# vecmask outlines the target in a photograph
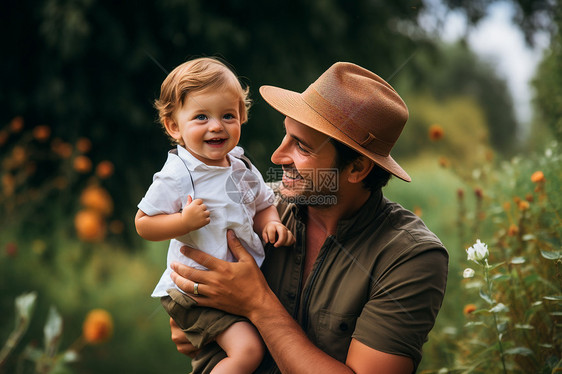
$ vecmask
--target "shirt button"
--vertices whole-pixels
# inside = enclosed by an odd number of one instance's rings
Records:
[[[347,331],[349,327],[348,327],[347,323],[343,322],[341,323],[340,323],[339,327],[341,331]]]
[[[294,292],[292,292],[288,293],[289,300],[290,299],[295,299],[296,295]]]

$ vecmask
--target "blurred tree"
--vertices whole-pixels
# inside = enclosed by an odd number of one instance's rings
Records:
[[[535,89],[534,105],[537,109],[538,115],[536,127],[543,123],[558,141],[562,141],[562,20],[561,1],[557,0],[558,6],[555,13],[554,19],[557,26],[556,32],[552,35],[550,47],[546,52],[539,66],[536,77],[533,82]],[[538,131],[535,128],[533,132]]]
[[[182,1],[178,0],[123,2],[96,2],[92,0],[26,0],[15,2],[4,2],[0,14],[0,36],[4,53],[0,75],[0,121],[5,124],[16,116],[22,116],[27,127],[46,123],[51,126],[53,135],[72,141],[83,136],[90,138],[94,146],[89,155],[95,163],[107,158],[114,162],[116,174],[106,185],[118,203],[115,215],[129,223],[134,207],[150,182],[151,175],[162,165],[169,144],[161,132],[152,103],[159,93],[160,84],[168,72],[188,58],[204,55],[217,55],[225,58],[250,85],[256,105],[243,132],[242,144],[261,170],[266,169],[270,153],[282,135],[282,125],[270,126],[271,121],[280,123],[281,118],[259,99],[256,89],[263,84],[277,84],[295,90],[302,90],[337,59],[353,61],[377,72],[384,77],[391,77],[413,52],[425,43],[421,37],[414,41],[410,35],[417,32],[416,19],[424,4],[419,0],[403,0],[388,2],[330,0],[300,1],[275,1],[257,4],[250,1]]]
[[[556,9],[559,8],[559,0],[508,0],[514,7],[513,21],[522,31],[528,44],[533,45],[535,35],[540,32],[545,31],[551,33],[555,31],[556,27],[552,22],[552,17]],[[480,20],[484,18],[490,5],[507,0],[443,0],[449,9],[458,10],[462,11],[467,17],[469,25],[477,24]]]
[[[403,132],[393,151],[401,158],[405,157],[418,158],[425,152],[433,152],[433,158],[444,167],[457,167],[457,174],[463,176],[485,161],[490,149],[489,138],[489,132],[484,114],[481,107],[472,98],[464,96],[451,96],[444,99],[437,99],[431,95],[416,94],[412,97],[406,97],[410,114],[410,118],[407,124],[407,130]],[[439,131],[437,135],[432,132]]]
[[[398,0],[390,2],[364,0],[350,1],[341,0],[283,1],[278,0],[257,4],[248,0],[198,1],[176,0],[124,2],[96,2],[92,0],[23,0],[15,2],[4,2],[0,14],[0,38],[4,52],[0,74],[0,122],[7,123],[16,116],[23,116],[27,127],[46,123],[52,127],[53,134],[71,141],[84,136],[90,138],[94,146],[90,154],[94,163],[109,158],[115,165],[115,176],[105,183],[117,203],[115,215],[125,222],[131,222],[132,212],[154,173],[164,162],[167,139],[161,132],[152,103],[159,93],[160,84],[168,72],[188,58],[204,55],[217,55],[227,60],[251,87],[255,105],[244,128],[241,143],[260,169],[265,171],[269,163],[269,156],[282,135],[282,127],[269,124],[281,122],[281,116],[264,104],[257,93],[259,85],[272,84],[301,91],[334,61],[352,61],[372,70],[393,83],[405,67],[413,68],[419,63],[415,53],[431,45],[418,25],[418,16],[425,7],[423,0]],[[470,3],[449,1],[449,6],[473,9]],[[496,122],[487,112],[488,121]]]
[[[498,151],[508,154],[516,150],[517,123],[514,113],[513,102],[505,80],[497,76],[492,66],[487,62],[480,59],[462,43],[451,45],[442,45],[434,49],[427,49],[421,52],[417,58],[418,63],[409,67],[407,77],[401,77],[401,83],[406,80],[405,84],[411,86],[405,90],[416,92],[422,95],[429,95],[435,97],[438,101],[445,102],[451,98],[463,96],[469,98],[480,107],[484,115],[484,120],[488,128],[491,145]]]

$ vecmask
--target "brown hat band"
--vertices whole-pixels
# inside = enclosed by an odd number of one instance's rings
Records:
[[[304,102],[313,110],[326,120],[343,135],[367,150],[378,154],[385,157],[389,155],[392,148],[393,144],[379,139],[370,132],[357,125],[353,120],[353,116],[345,113],[339,108],[333,105],[323,97],[313,88],[309,87],[302,95]],[[356,113],[362,109],[360,107],[354,110]]]

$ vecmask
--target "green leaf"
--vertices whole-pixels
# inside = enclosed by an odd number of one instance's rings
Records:
[[[551,296],[543,296],[543,299],[554,301],[562,301],[562,295],[555,295]]]
[[[561,256],[559,252],[540,250],[542,257],[543,257],[549,260],[556,260],[560,259]]]
[[[524,278],[524,282],[527,287],[533,283],[538,280],[539,276],[538,274],[534,273],[529,275],[525,277]]]
[[[492,280],[497,281],[503,281],[507,280],[511,278],[510,275],[504,274],[497,274],[492,277]]]
[[[493,265],[488,265],[488,270],[491,271],[505,264],[505,262],[500,262],[500,263]]]
[[[516,354],[526,356],[530,356],[534,355],[534,352],[528,348],[524,347],[515,347],[505,351],[504,353],[510,355],[514,355]]]
[[[530,330],[534,330],[534,327],[532,325],[526,324],[515,324],[514,328],[515,327],[517,329]]]
[[[494,304],[494,302],[489,295],[485,294],[481,289],[479,292],[479,296],[490,305]]]
[[[549,314],[553,316],[562,316],[562,312],[557,311],[555,312],[550,312]]]

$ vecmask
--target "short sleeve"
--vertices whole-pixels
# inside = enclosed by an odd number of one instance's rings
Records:
[[[363,309],[357,321],[353,337],[369,347],[383,352],[412,358],[417,369],[422,355],[422,346],[427,339],[427,335],[434,325],[437,314],[441,306],[445,291],[448,268],[448,256],[446,250],[440,246],[421,250],[407,251],[408,255],[397,259],[394,263],[386,266],[387,274],[377,278],[376,284],[372,285],[370,299]]]
[[[258,183],[259,189],[254,201],[255,211],[258,212],[269,207],[274,204],[275,198],[273,190],[266,184],[261,173],[259,171],[244,155],[244,150],[241,146],[237,146],[229,153],[236,158],[247,167],[249,163],[251,172],[258,178]],[[242,161],[243,158],[247,161]]]
[[[138,205],[139,209],[149,216],[160,214],[172,214],[180,211],[187,201],[187,195],[193,193],[190,179],[186,167],[179,157],[170,153],[166,162],[162,170],[154,174],[152,183],[145,195]]]
[[[256,167],[252,164],[252,172],[258,177],[259,181],[259,192],[256,199],[256,212],[260,211],[267,208],[273,204],[275,200],[275,196],[273,191],[265,182],[262,175]]]

